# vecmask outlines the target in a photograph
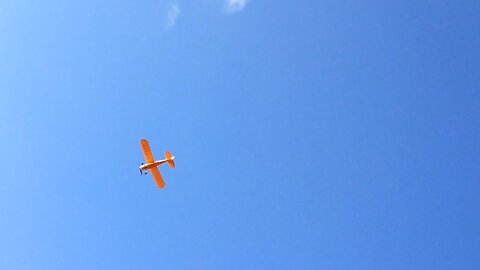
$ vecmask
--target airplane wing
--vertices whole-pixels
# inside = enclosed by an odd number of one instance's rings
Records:
[[[154,158],[152,153],[150,149],[148,141],[145,139],[141,139],[140,143],[145,157],[146,162],[149,163],[154,162]]]
[[[151,168],[150,170],[156,182],[158,187],[161,189],[165,186],[165,183],[157,167],[153,167],[155,168]]]

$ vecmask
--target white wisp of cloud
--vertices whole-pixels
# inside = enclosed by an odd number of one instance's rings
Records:
[[[226,0],[226,6],[227,12],[232,13],[240,11],[246,6],[247,0]]]
[[[180,9],[177,3],[173,4],[170,4],[169,8],[168,9],[165,25],[164,27],[166,31],[170,30],[171,29],[175,26],[176,22],[177,19],[180,13]]]

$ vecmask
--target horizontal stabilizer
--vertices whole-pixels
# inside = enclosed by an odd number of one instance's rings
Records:
[[[172,156],[172,155],[168,149],[165,153],[165,158],[167,161],[170,167],[173,168],[175,167],[174,156]]]

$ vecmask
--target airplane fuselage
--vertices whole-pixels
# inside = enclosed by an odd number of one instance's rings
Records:
[[[142,171],[150,169],[158,166],[162,164],[167,162],[169,160],[165,159],[162,159],[164,160],[159,160],[149,163],[143,164],[139,166],[140,171]]]

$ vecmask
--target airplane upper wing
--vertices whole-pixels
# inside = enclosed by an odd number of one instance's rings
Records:
[[[153,167],[155,168],[151,168],[150,170],[156,182],[158,187],[161,189],[165,186],[165,183],[157,167]]]
[[[154,162],[154,158],[152,153],[150,149],[148,141],[145,139],[141,139],[140,143],[145,157],[146,162],[149,163]]]

